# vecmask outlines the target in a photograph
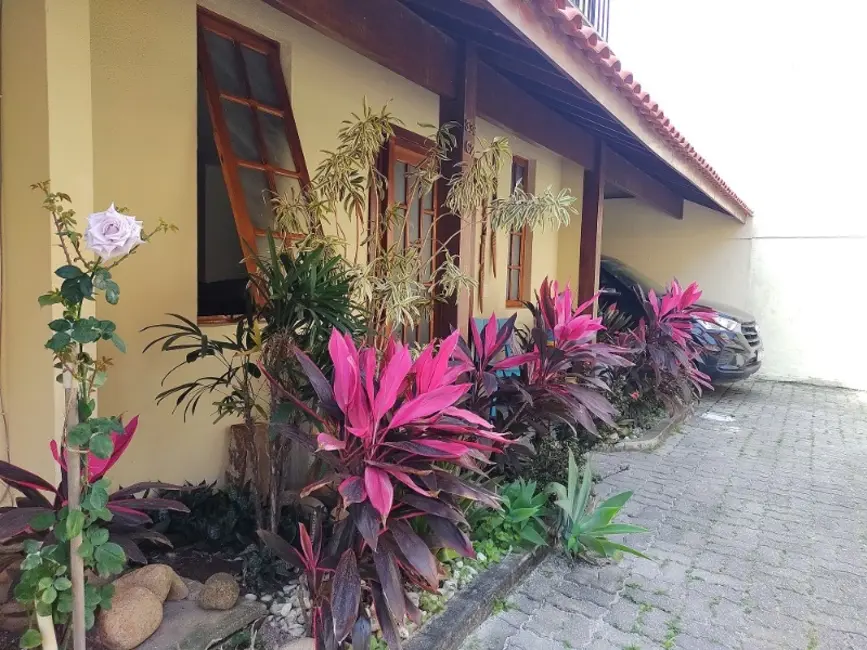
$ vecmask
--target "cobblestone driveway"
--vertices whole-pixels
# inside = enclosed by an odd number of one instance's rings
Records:
[[[624,518],[651,529],[650,535],[632,537],[629,543],[645,551],[654,561],[628,557],[617,565],[594,567],[551,556],[509,597],[503,611],[489,619],[463,646],[463,650],[542,650],[572,648],[600,650],[758,650],[780,648],[803,650],[867,649],[867,394],[797,385],[755,381],[735,386],[706,399],[697,415],[655,452],[596,455],[595,465],[606,479],[600,487],[602,496],[627,489],[636,491]]]

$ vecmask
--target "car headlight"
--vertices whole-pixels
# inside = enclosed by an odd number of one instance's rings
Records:
[[[721,331],[735,332],[740,331],[741,324],[735,320],[718,314],[713,321],[701,321],[701,325],[706,329],[710,331]]]

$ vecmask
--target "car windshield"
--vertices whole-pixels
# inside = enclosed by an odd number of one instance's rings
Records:
[[[646,293],[652,290],[658,294],[662,294],[666,292],[666,288],[661,284],[637,270],[629,266],[618,260],[611,258],[607,258],[603,260],[604,268],[623,283],[627,285],[638,285]]]

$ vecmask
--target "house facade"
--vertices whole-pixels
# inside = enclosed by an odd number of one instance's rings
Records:
[[[139,438],[113,473],[116,484],[145,479],[177,481],[221,478],[227,459],[228,422],[215,423],[207,407],[186,421],[153,399],[173,360],[155,351],[140,352],[151,337],[140,330],[174,312],[198,321],[218,336],[229,330],[233,291],[245,281],[240,242],[259,242],[273,216],[262,196],[302,186],[336,142],[341,123],[366,103],[375,109],[386,105],[400,127],[388,173],[393,181],[413,163],[413,142],[430,134],[432,125],[457,122],[458,146],[444,168],[452,169],[472,154],[476,138],[507,137],[514,159],[500,171],[500,194],[520,184],[528,191],[569,189],[581,214],[560,230],[497,234],[496,275],[486,266],[482,311],[477,296],[464,295],[438,309],[426,335],[432,337],[465,324],[471,316],[525,314],[520,305],[547,276],[577,287],[581,298],[596,292],[605,211],[616,210],[617,222],[654,232],[691,214],[735,238],[751,217],[749,209],[682,137],[576,8],[559,0],[364,0],[7,0],[3,2],[0,135],[2,170],[2,336],[0,343],[1,453],[44,476],[53,471],[47,442],[62,431],[63,397],[44,345],[49,317],[35,299],[51,287],[59,258],[48,219],[30,185],[49,178],[54,189],[68,193],[81,217],[116,202],[149,225],[162,217],[179,231],[145,246],[115,274],[123,292],[118,306],[96,304],[95,312],[115,321],[129,348],[126,355],[99,349],[115,363],[98,399],[101,413],[140,415]],[[480,234],[459,220],[437,238],[452,237],[463,268],[474,270]],[[418,206],[419,227],[439,209],[434,197]],[[349,226],[348,215],[338,215],[338,223]]]

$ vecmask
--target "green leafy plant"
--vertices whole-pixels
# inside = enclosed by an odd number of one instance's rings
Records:
[[[646,558],[642,553],[628,546],[613,541],[609,538],[614,535],[642,533],[648,532],[645,528],[628,524],[611,523],[622,508],[632,496],[632,492],[625,492],[611,497],[601,503],[596,508],[591,509],[592,472],[589,461],[585,462],[582,481],[578,486],[579,469],[570,450],[568,478],[567,484],[553,483],[549,485],[548,490],[555,498],[555,505],[559,510],[558,525],[565,548],[573,555],[578,555],[589,551],[607,557],[613,557],[620,553],[627,553]]]
[[[526,546],[535,547],[547,545],[547,531],[542,518],[545,512],[548,499],[546,492],[538,490],[536,482],[519,479],[503,486],[499,493],[502,504],[502,510],[474,509],[469,516],[470,527],[476,540],[492,539],[499,548],[507,548],[511,546]]]

